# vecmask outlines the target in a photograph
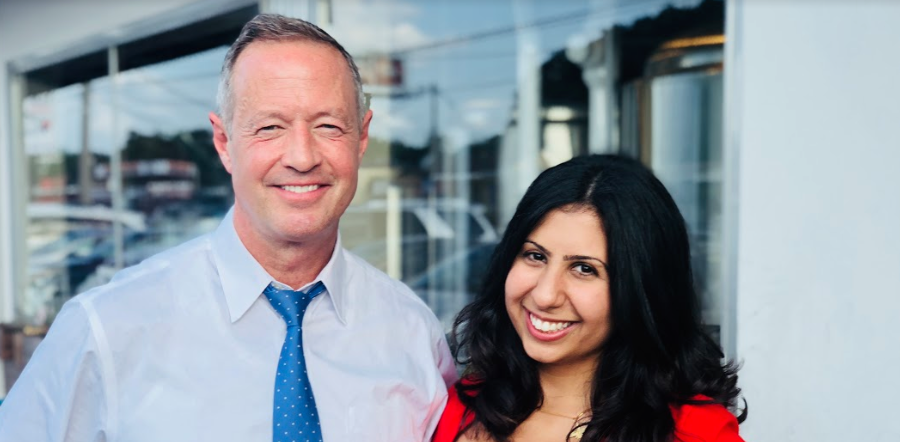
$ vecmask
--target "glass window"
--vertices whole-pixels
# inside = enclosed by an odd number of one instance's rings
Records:
[[[722,323],[718,300],[722,293],[719,261],[722,76],[724,2],[716,0],[650,0],[627,2],[604,0],[453,2],[327,1],[331,9],[318,21],[356,56],[375,115],[356,199],[342,222],[342,237],[346,247],[410,285],[431,307],[449,330],[453,318],[479,289],[493,248],[526,188],[541,170],[584,153],[618,152],[637,157],[653,168],[673,193],[689,224],[698,282],[704,301],[704,317],[714,331]]]
[[[107,282],[118,269],[214,229],[233,201],[230,180],[214,149],[207,114],[215,108],[216,89],[224,55],[245,22],[257,13],[255,4],[184,26],[23,73],[25,92],[22,107],[27,183],[26,288],[16,299],[18,322],[42,325],[50,323],[63,303],[76,294]]]
[[[233,201],[230,177],[221,164],[212,142],[208,113],[216,108],[215,99],[220,70],[228,46],[220,46],[215,48],[167,61],[123,72],[119,78],[121,88],[120,101],[123,112],[121,117],[123,195],[126,209],[144,219],[142,230],[126,229],[122,265],[127,266],[136,264],[147,257],[214,229]],[[109,271],[114,272],[116,266],[110,266]]]
[[[375,116],[355,198],[341,222],[342,245],[414,288],[449,329],[455,314],[478,292],[493,250],[523,192],[540,171],[577,155],[594,152],[620,152],[642,159],[665,182],[683,211],[691,234],[697,280],[704,302],[704,318],[714,332],[721,324],[721,156],[724,2],[720,0],[610,0],[417,2],[393,0],[319,1],[317,21],[356,57]],[[114,271],[213,228],[232,200],[230,183],[213,150],[205,113],[214,108],[216,81],[226,47],[234,40],[241,25],[257,11],[254,6],[118,46],[24,74],[28,91],[23,103],[28,177],[28,288],[18,304],[25,322],[46,322],[69,296],[106,281]]]
[[[26,245],[29,257],[26,269],[26,291],[19,304],[19,313],[37,323],[46,323],[65,299],[79,291],[106,257],[98,254],[111,237],[111,221],[115,216],[111,208],[110,175],[112,145],[110,118],[110,77],[90,79],[53,77],[38,72],[26,77],[28,94],[22,103],[24,144],[28,180]]]

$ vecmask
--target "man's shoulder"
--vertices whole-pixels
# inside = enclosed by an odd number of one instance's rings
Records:
[[[412,311],[416,313],[415,317],[433,319],[436,324],[437,319],[424,301],[404,283],[386,274],[360,257],[345,249],[343,252],[346,259],[352,286],[356,288],[365,288],[366,294],[365,299],[375,300],[378,304],[389,308],[395,311],[398,308]]]
[[[168,249],[162,251],[147,258],[135,267],[146,265],[152,268],[173,267],[178,267],[190,263],[195,263],[198,258],[209,255],[212,251],[212,241],[213,233],[207,233]]]
[[[85,304],[98,307],[102,306],[116,308],[122,305],[129,305],[137,301],[154,302],[149,299],[172,294],[171,285],[179,282],[178,279],[202,279],[211,267],[211,248],[210,235],[207,234],[151,256],[139,263],[118,271],[109,282],[80,294],[73,299]]]
[[[402,299],[408,299],[414,302],[422,302],[410,288],[400,281],[391,277],[381,270],[375,267],[360,257],[345,249],[343,252],[347,265],[349,271],[348,275],[354,284],[359,283],[371,288],[373,292],[379,295],[392,296],[396,296]]]

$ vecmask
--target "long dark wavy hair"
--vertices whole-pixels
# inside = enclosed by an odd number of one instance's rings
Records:
[[[505,280],[526,238],[551,211],[572,205],[590,209],[599,216],[607,241],[611,328],[593,378],[590,399],[592,415],[581,440],[611,442],[661,442],[674,440],[674,423],[670,405],[718,403],[734,411],[738,394],[736,364],[722,362],[723,352],[702,328],[698,297],[694,288],[687,229],[675,202],[660,181],[638,161],[614,155],[580,156],[543,172],[528,188],[494,253],[483,289],[456,319],[449,339],[458,362],[467,365],[463,380],[456,384],[461,401],[474,416],[474,422],[459,434],[473,427],[503,442],[543,402],[537,363],[527,355],[505,309]],[[712,399],[705,401],[691,399],[700,393]]]

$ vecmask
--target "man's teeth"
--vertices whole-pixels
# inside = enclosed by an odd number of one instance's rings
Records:
[[[307,186],[281,186],[282,189],[292,192],[301,194],[313,191],[319,188],[319,185],[311,185]]]
[[[534,327],[538,330],[547,333],[556,332],[567,328],[573,324],[570,322],[557,322],[545,321],[538,318],[533,315],[529,314],[529,317]]]

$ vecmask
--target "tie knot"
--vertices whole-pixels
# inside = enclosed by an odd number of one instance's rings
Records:
[[[313,298],[325,290],[324,284],[320,281],[308,290],[306,292],[300,291],[276,289],[271,283],[263,292],[274,309],[281,315],[288,326],[299,326],[302,317]]]

